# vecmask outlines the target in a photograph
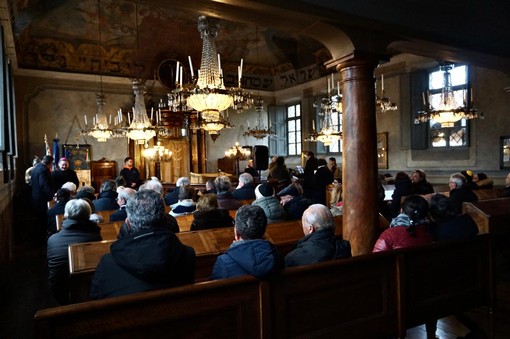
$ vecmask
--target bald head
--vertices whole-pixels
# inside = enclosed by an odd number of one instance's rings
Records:
[[[334,229],[333,217],[329,209],[325,206],[321,204],[313,204],[307,208],[304,212],[302,217],[302,221],[303,231],[305,235],[324,229]]]

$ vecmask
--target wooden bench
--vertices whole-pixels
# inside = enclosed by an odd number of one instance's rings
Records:
[[[477,225],[480,233],[503,234],[510,234],[510,198],[498,198],[494,199],[489,199],[476,202],[464,202],[462,207],[463,211],[471,216]]]
[[[137,337],[166,337],[171,333],[177,337],[229,337],[256,338],[315,337],[333,337],[366,338],[390,335],[404,339],[407,328],[486,305],[490,331],[489,337],[493,337],[495,296],[492,267],[491,234],[482,234],[471,240],[430,245],[372,254],[287,269],[281,276],[262,281],[246,277],[205,282],[186,286],[64,306],[38,311],[35,317],[38,335],[42,338]]]

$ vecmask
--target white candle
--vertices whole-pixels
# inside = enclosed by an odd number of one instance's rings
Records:
[[[153,115],[154,111],[152,106],[151,109],[151,114],[150,119],[152,123],[153,117]]]
[[[340,96],[340,90],[339,81],[337,81],[337,95]]]
[[[315,131],[315,122],[316,121],[312,120],[312,130]]]
[[[218,66],[219,73],[221,70],[221,63],[220,54],[217,54]]]
[[[175,67],[176,72],[175,83],[177,84],[179,80],[179,65],[180,63],[181,62],[177,61],[176,68]]]
[[[248,129],[250,126],[249,119],[248,121],[247,119],[247,123]]]
[[[473,90],[472,86],[470,89],[470,97],[471,105],[473,105],[474,101]]]
[[[129,126],[131,123],[130,113],[128,112],[127,111],[128,121]]]
[[[88,116],[84,115],[85,125],[87,126],[88,125],[87,121],[87,117]]]
[[[381,78],[381,90],[384,91],[384,76],[382,73]]]
[[[426,105],[426,99],[425,94],[426,93],[422,92],[423,105]]]
[[[183,72],[183,68],[184,67],[180,66],[179,73],[179,83],[182,88],[182,80]]]
[[[241,80],[241,73],[240,66],[238,66],[238,81],[240,84]]]
[[[158,110],[159,121],[161,122],[161,109]]]
[[[190,68],[191,76],[193,79],[194,75],[194,71],[191,58],[189,55],[188,57]]]
[[[330,83],[330,79],[328,76],[327,81],[327,95],[329,95],[330,91],[331,84]]]
[[[111,126],[112,122],[112,116],[110,113],[109,118],[109,123]]]
[[[242,79],[243,64],[243,59],[241,59],[240,68],[240,76]]]

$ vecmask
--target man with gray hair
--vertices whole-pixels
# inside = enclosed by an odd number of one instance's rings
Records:
[[[230,190],[231,188],[231,182],[228,176],[218,176],[214,181],[217,193],[217,198],[219,207],[229,210],[236,210],[243,205],[239,200],[234,198]]]
[[[449,182],[449,186],[450,190],[449,197],[456,214],[458,215],[462,214],[462,202],[474,202],[478,201],[478,197],[466,183],[466,179],[463,174],[459,173],[453,173],[450,177]]]
[[[253,178],[251,174],[247,173],[242,173],[239,177],[238,181],[238,185],[236,189],[232,193],[233,197],[238,200],[251,200],[255,199],[255,187],[253,184]]]
[[[298,242],[296,248],[287,254],[285,258],[286,267],[306,265],[337,258],[348,257],[352,256],[349,242],[344,240],[337,241],[335,238],[335,226],[331,212],[327,207],[321,204],[313,204],[306,209],[302,217],[302,226],[305,237]]]
[[[62,229],[57,233],[50,236],[47,242],[47,253],[49,277],[48,278],[51,289],[57,301],[61,304],[69,304],[69,270],[68,247],[70,244],[102,240],[100,233],[100,229],[97,224],[89,220],[91,212],[91,208],[88,202],[82,199],[72,199],[67,202],[64,209],[64,214],[65,218],[62,224]]]
[[[164,197],[165,204],[169,206],[174,204],[178,202],[179,198],[178,199],[179,193],[179,188],[182,186],[186,186],[191,184],[189,178],[187,177],[181,177],[177,179],[175,188],[167,193]]]
[[[140,190],[126,203],[127,217],[126,222],[133,231],[133,233],[117,240],[110,247],[110,253],[103,255],[92,278],[91,295],[92,299],[99,299],[177,286],[194,282],[195,270],[195,251],[190,247],[182,244],[173,232],[162,225],[165,213],[165,206],[161,195],[152,190]]]
[[[264,278],[270,275],[279,273],[284,268],[283,260],[275,246],[264,238],[267,225],[267,220],[262,208],[252,205],[245,205],[237,210],[235,221],[234,234],[235,240],[225,254],[220,255],[217,259],[213,268],[211,279],[217,279],[234,277],[244,275],[251,275],[257,278]]]
[[[136,194],[136,192],[134,189],[126,187],[121,187],[123,188],[117,190],[118,195],[117,198],[117,204],[119,205],[119,209],[115,212],[111,214],[109,220],[110,222],[119,221],[124,221],[127,217],[127,213],[125,207],[130,198]]]

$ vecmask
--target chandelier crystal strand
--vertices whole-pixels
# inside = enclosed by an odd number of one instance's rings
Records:
[[[143,96],[141,80],[139,79],[133,79],[133,89],[135,97],[135,103],[133,111],[133,118],[129,127],[126,134],[130,139],[135,140],[136,144],[144,144],[148,140],[154,137],[156,133],[148,117]]]
[[[94,119],[95,123],[91,129],[85,133],[97,139],[98,142],[106,142],[108,138],[112,135],[112,130],[109,126],[108,119],[105,113],[104,114],[105,96],[102,94],[96,94],[97,111]]]

